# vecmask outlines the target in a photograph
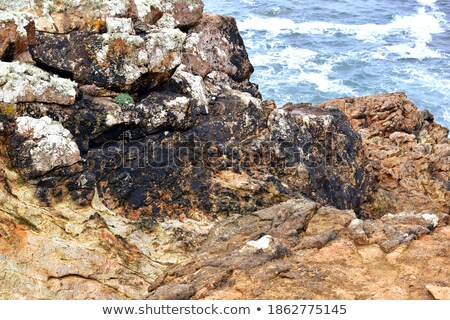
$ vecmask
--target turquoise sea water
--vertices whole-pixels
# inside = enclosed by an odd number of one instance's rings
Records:
[[[259,84],[264,99],[274,99],[280,106],[289,101],[319,103],[337,97],[366,95],[387,92],[406,92],[410,99],[422,109],[429,109],[434,113],[437,121],[450,128],[450,0],[303,0],[299,1],[275,0],[204,0],[207,11],[235,16],[255,70],[252,81]]]

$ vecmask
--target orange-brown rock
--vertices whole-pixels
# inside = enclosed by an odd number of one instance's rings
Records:
[[[345,112],[350,119],[352,125],[362,136],[370,163],[369,170],[375,178],[374,189],[371,198],[363,210],[367,215],[378,217],[388,213],[397,213],[407,211],[445,213],[450,213],[450,147],[449,130],[434,122],[432,115],[427,111],[419,111],[415,105],[402,93],[392,93],[359,98],[347,98],[332,100],[322,104],[318,107],[334,106]]]
[[[32,60],[28,48],[28,32],[31,36],[34,32],[34,23],[31,16],[23,13],[0,11],[0,61],[10,61],[17,60],[23,62],[31,62]]]
[[[96,196],[89,207],[81,208],[69,200],[63,201],[51,208],[40,207],[36,201],[33,188],[21,182],[20,175],[5,168],[5,163],[0,158],[0,267],[2,271],[0,285],[0,299],[143,299],[148,293],[147,289],[166,268],[189,257],[205,238],[211,227],[211,223],[188,220],[182,222],[169,220],[154,225],[150,220],[136,224],[107,209]]]
[[[318,205],[306,199],[298,199],[246,216],[236,216],[216,225],[196,256],[170,269],[150,287],[149,299],[173,299],[179,297],[196,299],[432,299],[431,291],[437,297],[445,297],[446,288],[449,284],[450,272],[446,265],[450,257],[450,228],[443,219],[433,228],[426,234],[417,235],[416,240],[402,238],[390,252],[386,252],[376,243],[360,243],[353,235],[352,226],[355,216],[353,211],[340,211],[330,207],[323,207],[317,211]],[[425,220],[412,219],[413,215],[393,216],[367,222],[380,223],[380,228],[385,230],[388,226],[400,231],[408,221],[410,230],[420,228]],[[383,235],[389,240],[396,240],[397,234],[389,232]],[[180,290],[186,294],[181,296]]]

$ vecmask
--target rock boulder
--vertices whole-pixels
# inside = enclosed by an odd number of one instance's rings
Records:
[[[67,34],[54,34],[37,32],[35,42],[31,49],[33,59],[40,64],[61,74],[71,76],[78,82],[84,84],[92,84],[120,91],[138,91],[144,88],[148,90],[161,84],[169,79],[177,66],[181,63],[181,51],[185,36],[179,29],[156,29],[143,37],[139,36],[120,33],[116,34],[95,34],[77,31]]]
[[[73,81],[55,76],[41,69],[31,65],[18,62],[0,62],[0,103],[13,104],[23,102],[32,102],[55,103],[63,105],[70,105],[74,103],[77,95],[77,84]]]
[[[235,19],[231,17],[205,13],[197,25],[188,31],[186,42],[183,51],[183,63],[191,73],[204,77],[214,71],[223,72],[239,83],[249,79],[254,70],[249,60],[246,49],[237,27]]]
[[[333,100],[317,106],[321,108],[334,106],[346,113],[355,129],[361,134],[367,153],[370,165],[368,170],[375,179],[373,188],[368,201],[364,207],[366,214],[379,217],[389,213],[398,213],[406,211],[429,211],[437,213],[450,213],[450,141],[448,137],[448,130],[433,121],[433,117],[426,111],[420,112],[414,104],[403,93],[393,93],[357,98],[347,98]]]
[[[20,117],[16,119],[17,128],[16,133],[11,137],[10,148],[9,152],[15,167],[19,168],[24,175],[31,178],[39,177],[57,168],[66,167],[73,165],[81,160],[80,153],[77,144],[72,140],[72,136],[68,130],[64,129],[61,124],[46,117],[35,119],[28,117]]]

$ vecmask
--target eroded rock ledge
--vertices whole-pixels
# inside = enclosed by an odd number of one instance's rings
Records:
[[[256,85],[249,81],[253,69],[233,18],[203,12],[202,1],[169,0],[59,1],[35,1],[0,2],[0,264],[1,270],[0,298],[61,299],[206,299],[357,299],[442,298],[450,285],[447,264],[449,258],[450,148],[448,130],[438,125],[428,111],[419,111],[403,93],[333,100],[320,105],[290,104],[278,109],[273,101],[263,101]]]

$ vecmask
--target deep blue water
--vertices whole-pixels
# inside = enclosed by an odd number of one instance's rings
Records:
[[[288,101],[320,103],[336,97],[359,96],[387,92],[405,92],[419,108],[432,110],[438,122],[450,128],[450,0],[303,0],[299,1],[277,0],[204,0],[207,11],[235,16],[255,70],[252,81],[259,84],[263,98],[275,100],[280,107]]]

